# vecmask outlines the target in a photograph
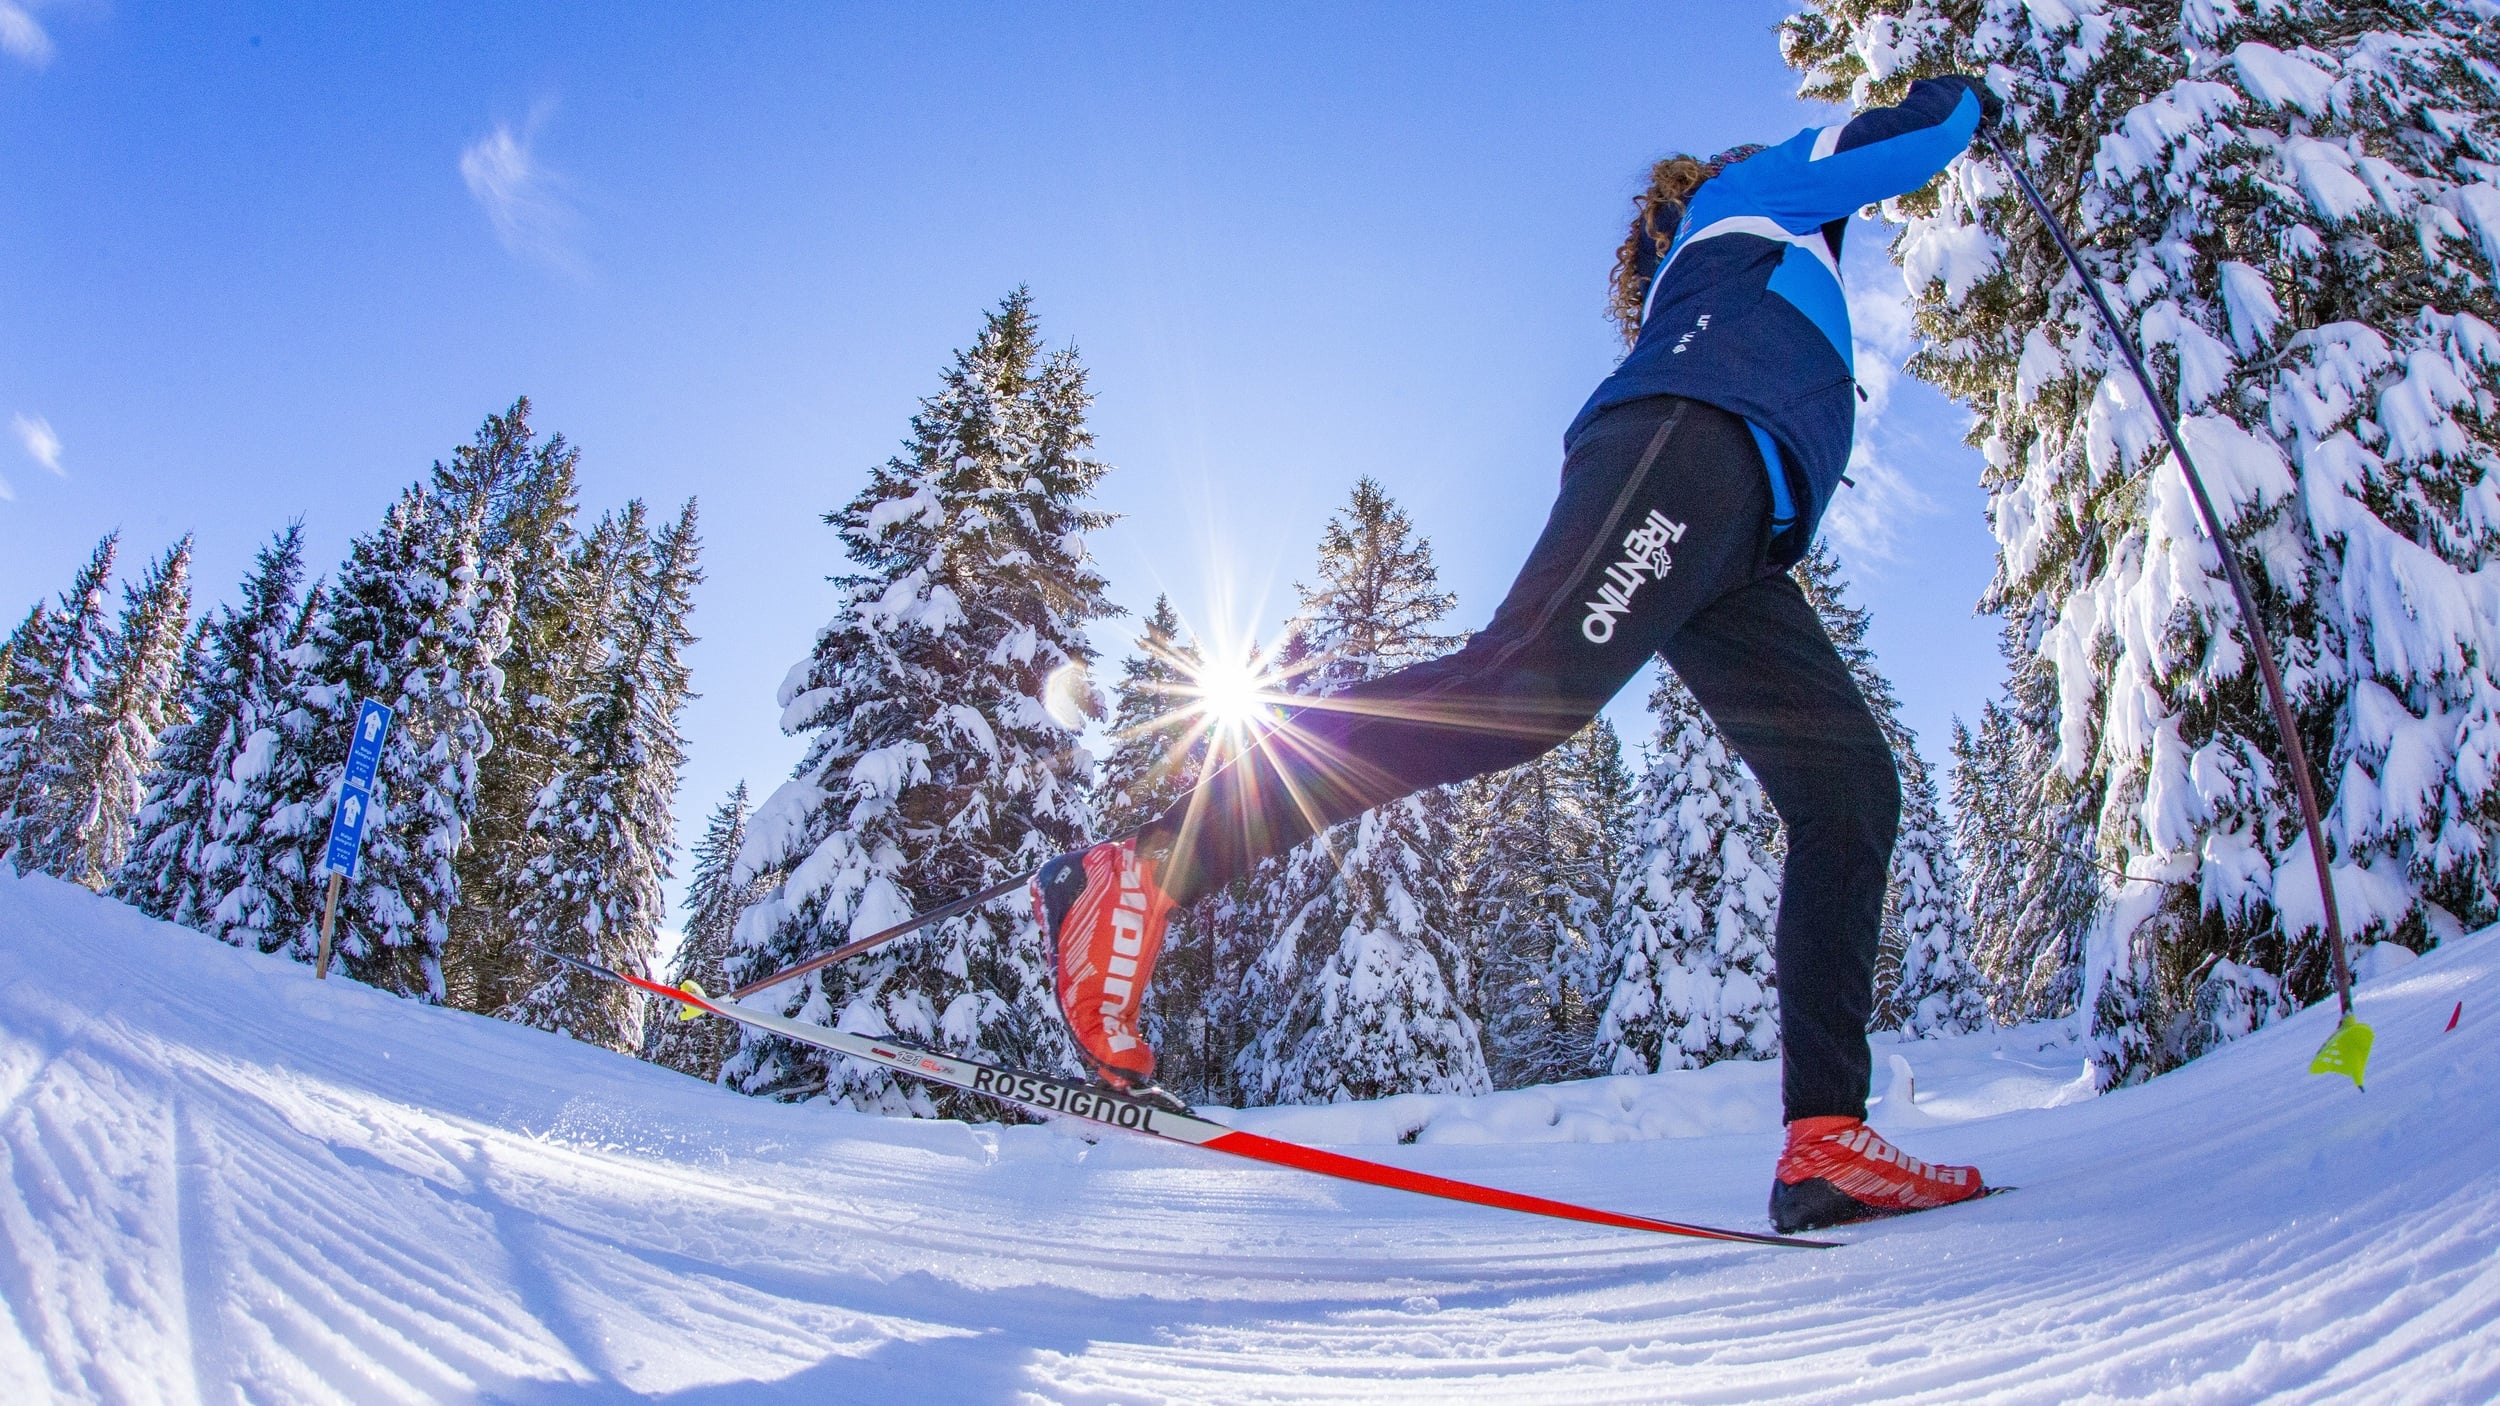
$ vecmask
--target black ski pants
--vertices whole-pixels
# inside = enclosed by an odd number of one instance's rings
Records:
[[[1675,396],[1625,402],[1586,425],[1568,447],[1559,496],[1529,559],[1490,622],[1460,650],[1316,700],[1146,828],[1149,843],[1169,846],[1165,887],[1184,903],[1206,894],[1330,825],[1425,788],[1515,766],[1554,748],[1591,720],[1653,654],[1663,655],[1760,782],[1788,833],[1775,951],[1787,1118],[1864,1114],[1871,1067],[1866,1031],[1900,793],[1890,749],[1815,612],[1787,571],[1769,564],[1770,498],[1763,461],[1745,422],[1727,411]]]

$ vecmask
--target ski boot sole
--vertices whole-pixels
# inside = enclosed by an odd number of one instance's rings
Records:
[[[1884,1208],[1872,1206],[1838,1190],[1821,1177],[1792,1185],[1775,1180],[1770,1203],[1770,1220],[1775,1229],[1783,1235],[1892,1218],[1966,1204],[2016,1189],[2009,1186],[1986,1187],[1971,1196],[1932,1207]]]

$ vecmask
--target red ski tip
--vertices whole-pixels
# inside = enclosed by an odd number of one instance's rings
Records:
[[[2462,1010],[2462,1002],[2460,999],[2456,1004],[2450,1019],[2444,1028],[2444,1032],[2454,1031],[2458,1026]]]

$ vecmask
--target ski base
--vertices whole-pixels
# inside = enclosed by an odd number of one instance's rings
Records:
[[[1722,1228],[1613,1212],[1433,1175],[1243,1131],[1111,1089],[916,1049],[893,1041],[834,1030],[714,1000],[696,991],[672,987],[563,954],[548,953],[567,964],[696,1009],[819,1048],[1047,1115],[1067,1118],[1355,1182],[1466,1203],[1584,1223],[1714,1241],[1796,1248],[1837,1248],[1837,1242]]]

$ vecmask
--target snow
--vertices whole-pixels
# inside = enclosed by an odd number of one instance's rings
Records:
[[[2254,353],[2271,341],[2283,315],[2265,275],[2246,263],[2226,260],[2219,263],[2222,290],[2234,343],[2243,354]]]
[[[2184,316],[2176,303],[2165,298],[2146,311],[2139,325],[2139,338],[2144,347],[2170,346],[2179,357],[2179,389],[2183,412],[2196,410],[2226,390],[2235,362],[2229,348]]]
[[[2347,220],[2371,208],[2375,202],[2371,191],[2355,173],[2353,157],[2341,146],[2307,137],[2291,137],[2284,142],[2282,151],[2303,192],[2317,211],[2332,220]]]
[[[603,1400],[712,1391],[744,1401],[1577,1400],[2473,1400],[2500,1394],[2500,1126],[2488,1116],[2500,1039],[2500,938],[2479,933],[2409,963],[2365,957],[2361,1009],[2379,1032],[2369,1091],[2300,1072],[2334,1020],[2331,1007],[2294,1014],[2150,1084],[2098,1096],[2061,1026],[1879,1045],[1876,1119],[1925,1157],[1975,1160],[2018,1194],[1924,1217],[1846,1230],[1832,1253],[1712,1246],[1506,1215],[1120,1137],[1091,1144],[1061,1129],[915,1121],[745,1098],[557,1036],[399,999],[165,925],[39,876],[0,881],[0,1380],[60,1400]],[[1768,1064],[1501,1093],[1238,1115],[1261,1130],[1344,1137],[1379,1159],[1612,1207],[1757,1226],[1776,1135]]]
[[[2196,156],[2211,150],[2229,129],[2221,121],[2239,107],[2240,95],[2224,84],[2209,82],[2183,82],[2129,110],[2117,132],[2102,137],[2094,163],[2096,170],[2122,184],[2158,166],[2173,144],[2190,154],[2175,161],[2181,168],[2193,169]]]
[[[2500,276],[2500,187],[2486,181],[2457,187],[2445,199],[2474,229],[2485,257],[2496,276]]]
[[[2325,116],[2334,82],[2333,77],[2302,57],[2287,54],[2269,45],[2253,41],[2240,44],[2232,53],[2232,65],[2250,94],[2270,107],[2293,107],[2312,116]]]
[[[896,523],[915,520],[924,527],[935,528],[944,523],[944,511],[935,494],[924,485],[911,495],[886,499],[872,505],[865,516],[866,530],[869,534],[880,534]]]

